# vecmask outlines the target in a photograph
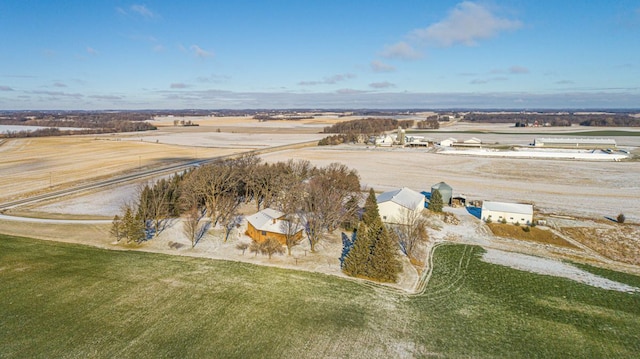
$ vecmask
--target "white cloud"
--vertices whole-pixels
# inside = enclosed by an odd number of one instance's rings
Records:
[[[382,57],[392,59],[397,59],[412,60],[421,58],[422,54],[417,51],[410,45],[406,42],[402,41],[395,44],[385,46],[385,47],[380,54]]]
[[[122,99],[122,97],[121,96],[109,95],[92,95],[87,97],[100,100],[111,101],[117,101]]]
[[[369,87],[377,89],[389,88],[394,87],[396,86],[392,83],[386,81],[384,82],[377,82],[371,83],[370,82]]]
[[[53,82],[53,87],[57,87],[62,88],[67,87],[67,85],[63,83],[59,82],[55,82],[54,84]]]
[[[0,86],[0,91],[14,91],[13,88],[12,88],[8,86]]]
[[[346,81],[344,80],[355,78],[356,76],[355,74],[347,73],[343,74],[337,74],[329,77],[325,77],[323,80],[317,81],[318,80],[310,81],[301,81],[297,84],[299,85],[304,86],[312,86],[326,84],[335,84],[339,82]]]
[[[197,45],[192,45],[190,48],[194,53],[197,57],[202,58],[210,58],[214,56],[213,52],[208,51],[203,49]]]
[[[370,63],[371,67],[374,72],[392,72],[396,70],[394,66],[387,64],[377,60],[375,60]]]
[[[350,95],[354,94],[358,94],[367,93],[364,91],[354,89],[344,88],[345,89],[340,89],[336,91],[337,94]]]
[[[465,1],[460,3],[450,12],[446,18],[441,21],[431,25],[427,28],[414,30],[413,35],[420,40],[429,42],[433,42],[443,47],[447,47],[459,44],[470,46],[477,45],[477,41],[494,37],[503,31],[514,30],[523,26],[520,21],[497,17],[485,6],[469,1]]]
[[[170,86],[171,89],[183,89],[189,87],[187,84],[181,83],[171,83]]]
[[[98,55],[98,51],[91,47],[87,47],[86,50],[87,53],[91,55]]]
[[[154,12],[152,11],[144,5],[135,4],[130,7],[130,8],[133,12],[138,14],[139,15],[149,19],[157,18],[159,16]]]
[[[511,66],[509,69],[509,73],[512,74],[525,74],[529,73],[529,69],[525,67],[521,66]]]

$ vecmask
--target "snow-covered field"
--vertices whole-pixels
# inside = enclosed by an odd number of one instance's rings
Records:
[[[37,126],[32,126],[12,125],[0,125],[0,134],[6,134],[12,132],[32,132],[40,129],[44,129],[49,127]],[[68,131],[73,131],[82,130],[82,128],[66,127],[58,127],[58,129]]]

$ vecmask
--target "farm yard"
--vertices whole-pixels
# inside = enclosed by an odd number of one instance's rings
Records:
[[[0,216],[0,285],[10,294],[0,299],[0,316],[7,318],[1,340],[3,357],[64,356],[170,356],[353,357],[496,356],[519,357],[626,357],[640,348],[634,334],[640,327],[640,272],[637,261],[640,250],[640,214],[636,211],[640,188],[637,161],[612,162],[530,158],[498,158],[443,154],[423,149],[375,148],[363,144],[274,150],[260,155],[266,163],[301,159],[321,167],[337,161],[358,171],[362,186],[381,192],[407,186],[418,191],[428,190],[435,182],[445,181],[468,199],[534,203],[537,217],[548,222],[526,234],[513,232],[513,227],[488,226],[462,208],[444,209],[457,220],[453,224],[434,214],[429,217],[429,243],[422,249],[418,267],[403,257],[403,271],[396,284],[384,286],[351,279],[341,272],[339,258],[342,245],[338,231],[321,242],[316,253],[310,253],[307,241],[293,249],[293,255],[268,257],[238,250],[237,243],[248,241],[243,223],[226,242],[219,227],[208,231],[194,249],[184,234],[179,219],[172,219],[158,237],[138,245],[117,243],[109,234],[112,218],[140,188],[140,182],[101,189],[20,207]],[[248,118],[196,118],[199,126],[177,127],[170,118],[156,119],[158,131],[100,136],[9,140],[0,144],[0,168],[10,176],[0,178],[1,201],[89,181],[192,160],[321,139],[321,127],[343,119],[329,116],[307,120],[258,122]],[[619,213],[625,213],[628,222],[622,225],[610,221]],[[256,206],[246,205],[240,211],[245,216],[253,213]],[[640,147],[640,137],[631,136],[627,145]],[[32,336],[35,344],[29,352],[23,344]],[[502,141],[513,135],[484,134]],[[28,222],[11,216],[33,216]],[[493,131],[513,129],[491,125]],[[275,328],[292,328],[283,335]],[[42,323],[42,332],[36,332],[35,323]],[[91,288],[108,288],[97,293]]]

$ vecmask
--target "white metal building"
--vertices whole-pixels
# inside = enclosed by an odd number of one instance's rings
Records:
[[[403,211],[421,211],[424,209],[425,197],[423,194],[405,187],[400,189],[383,193],[377,196],[377,201],[379,213],[383,222],[390,223],[399,223],[403,215]]]
[[[482,220],[486,221],[489,219],[494,222],[502,222],[503,218],[508,223],[531,224],[533,220],[533,206],[529,204],[508,203],[504,202],[484,201],[481,210],[481,216]]]
[[[617,145],[615,139],[597,138],[536,138],[534,141],[534,147],[546,147],[569,148],[580,148],[584,149],[599,148],[615,148]]]
[[[454,138],[450,138],[440,141],[439,145],[443,147],[450,147],[454,145],[458,141]]]

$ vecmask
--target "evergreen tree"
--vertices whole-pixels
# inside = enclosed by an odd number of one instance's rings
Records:
[[[372,187],[370,190],[364,206],[364,212],[362,216],[362,221],[368,226],[372,224],[377,221],[381,221],[378,209],[376,196]]]
[[[120,217],[116,214],[112,222],[112,226],[110,230],[110,234],[114,237],[115,237],[118,242],[120,241],[123,235],[123,222]]]
[[[343,264],[343,271],[347,274],[353,276],[362,277],[385,282],[395,282],[397,279],[397,275],[402,269],[398,255],[396,245],[387,231],[379,215],[375,193],[371,190],[365,204],[364,214],[351,248],[345,258]]]
[[[442,196],[439,190],[434,190],[431,195],[430,203],[429,204],[428,208],[433,212],[442,212],[443,210],[443,201]]]
[[[352,245],[345,258],[343,264],[343,271],[350,276],[359,277],[368,277],[368,265],[371,254],[371,243],[366,226],[362,221],[361,221]]]
[[[145,228],[144,223],[141,217],[140,211],[137,211],[136,215],[134,215],[131,207],[127,205],[122,221],[122,228],[124,237],[126,237],[128,242],[142,242],[145,238],[145,234],[144,230]]]
[[[375,231],[370,235],[376,235],[373,244],[370,267],[371,269],[370,277],[383,282],[395,282],[397,279],[397,275],[402,269],[401,263],[398,257],[397,246],[387,231],[386,227],[383,226],[379,228],[370,228]]]

